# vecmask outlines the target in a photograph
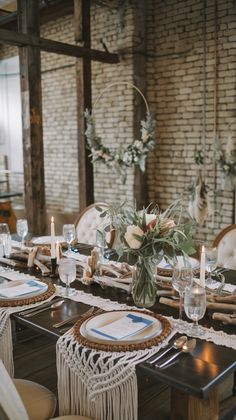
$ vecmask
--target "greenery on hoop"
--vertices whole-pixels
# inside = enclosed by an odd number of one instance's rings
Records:
[[[225,187],[228,183],[232,187],[236,187],[236,150],[231,137],[230,135],[227,141],[225,151],[223,148],[218,138],[217,137],[216,147],[217,155],[216,160],[222,172],[225,182],[226,180],[226,185],[223,186]]]
[[[195,162],[198,166],[196,178],[193,181],[191,185],[188,190],[190,194],[189,204],[188,209],[191,216],[198,224],[203,225],[208,215],[210,209],[208,191],[209,189],[205,181],[204,168],[203,170],[204,162],[204,156],[202,151],[197,151],[195,158]]]
[[[127,168],[135,165],[139,166],[142,172],[145,172],[145,166],[146,158],[150,150],[154,148],[155,142],[154,135],[155,123],[153,118],[148,111],[146,115],[146,119],[141,121],[141,140],[137,139],[132,143],[127,146],[125,150],[117,149],[113,150],[103,145],[101,137],[97,136],[94,117],[90,111],[86,108],[85,115],[87,127],[85,134],[87,139],[88,146],[91,152],[90,157],[92,157],[92,162],[99,162],[103,163],[110,168],[115,168],[119,173],[124,184],[126,180]]]

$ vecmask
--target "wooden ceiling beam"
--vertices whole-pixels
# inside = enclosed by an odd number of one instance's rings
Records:
[[[39,36],[31,34],[27,34],[5,29],[0,29],[0,43],[5,43],[16,46],[20,47],[27,46],[38,47],[42,50],[47,52],[60,54],[75,57],[84,57],[94,61],[104,62],[105,63],[119,63],[119,58],[118,54],[115,54],[79,46],[64,43],[60,42],[39,37]]]
[[[63,17],[69,14],[73,14],[73,0],[55,0],[47,4],[41,4],[39,9],[40,17],[40,24],[43,24],[61,17]],[[0,27],[16,30],[17,28],[17,11],[9,14],[9,16],[1,17],[0,22]]]

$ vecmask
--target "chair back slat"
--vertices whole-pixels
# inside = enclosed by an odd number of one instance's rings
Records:
[[[10,420],[29,420],[29,418],[26,411],[22,401],[15,387],[13,382],[1,360],[0,361],[0,405],[1,411],[5,417],[2,417]]]

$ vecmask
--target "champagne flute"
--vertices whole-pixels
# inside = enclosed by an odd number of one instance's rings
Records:
[[[183,302],[184,298],[184,294],[186,287],[190,286],[192,282],[193,274],[191,266],[183,266],[177,265],[173,267],[172,281],[172,285],[175,290],[179,293],[180,300],[179,305],[179,319],[182,319]]]
[[[206,286],[211,286],[214,282],[214,281],[211,276],[213,271],[216,269],[217,265],[217,247],[205,246],[205,257],[206,255],[205,262],[205,268],[208,274],[207,278],[206,279]]]
[[[21,240],[21,246],[23,249],[24,245],[24,238],[27,236],[28,232],[28,223],[26,219],[18,219],[17,222],[16,226],[17,230],[17,234],[20,236]]]
[[[76,236],[75,229],[75,225],[73,224],[64,224],[63,227],[63,234],[64,238],[68,245],[68,253],[70,253],[72,252],[71,245]]]
[[[184,301],[184,309],[186,314],[189,319],[193,320],[192,326],[189,331],[190,335],[200,336],[205,333],[200,329],[198,324],[198,320],[202,319],[205,313],[206,309],[206,289],[195,283],[194,283],[192,287],[186,288],[185,292]]]
[[[65,296],[69,297],[72,293],[71,294],[70,284],[75,280],[76,276],[76,261],[72,259],[68,258],[62,258],[60,261],[58,271],[60,278],[61,281],[66,284],[66,289]]]

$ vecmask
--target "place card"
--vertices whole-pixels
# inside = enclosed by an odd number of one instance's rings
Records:
[[[41,290],[43,291],[47,286],[46,284],[35,280],[28,280],[28,281],[18,285],[11,287],[6,287],[0,288],[0,296],[6,298],[13,298],[29,294],[34,292],[38,292]],[[11,285],[11,284],[12,283],[8,284]]]
[[[145,318],[145,317],[130,313],[121,318],[103,326],[95,328],[91,328],[91,332],[92,331],[104,337],[114,340],[121,340],[128,337],[132,336],[144,330],[153,324],[154,320],[149,319]]]

